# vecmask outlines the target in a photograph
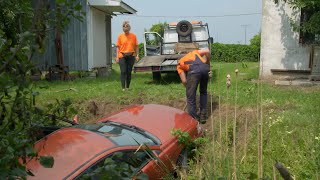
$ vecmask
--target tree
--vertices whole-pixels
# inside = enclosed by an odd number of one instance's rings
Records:
[[[48,123],[48,118],[46,114],[50,109],[53,112],[60,112],[64,111],[66,107],[70,105],[69,101],[58,102],[59,106],[52,106],[47,110],[37,108],[35,99],[38,93],[33,90],[34,84],[28,79],[28,75],[34,67],[31,61],[32,55],[36,50],[44,51],[43,43],[47,33],[52,33],[52,29],[46,27],[53,27],[58,24],[62,27],[68,23],[68,18],[77,17],[76,12],[81,6],[74,0],[56,0],[55,4],[65,8],[66,11],[60,13],[62,21],[56,21],[52,20],[56,13],[55,9],[50,9],[48,5],[49,0],[9,0],[11,1],[0,0],[0,97],[0,177],[6,179],[18,179],[27,175],[32,175],[32,172],[26,170],[23,164],[27,157],[36,157],[37,155],[33,148],[33,144],[36,139],[36,128],[33,124],[43,124]],[[40,163],[47,167],[54,161],[49,157],[40,157]],[[68,14],[62,13],[67,11]]]
[[[152,27],[150,29],[151,32],[156,32],[163,37],[164,35],[164,30],[167,25],[167,24],[165,21],[164,23],[160,23],[152,25]]]
[[[251,46],[260,47],[261,43],[261,33],[258,34],[257,34],[250,40],[250,44]]]
[[[290,4],[292,8],[297,9],[304,9],[309,11],[312,12],[309,16],[305,18],[303,23],[296,25],[298,28],[300,30],[304,32],[315,34],[320,34],[320,1],[318,0],[284,0],[286,4],[287,3]],[[279,3],[281,1],[279,0],[273,0],[277,3]]]
[[[164,35],[164,30],[167,25],[167,24],[165,21],[164,23],[160,23],[152,25],[152,26],[149,30],[149,32],[154,32],[158,33],[162,38]],[[145,37],[146,39],[147,44],[150,45],[158,46],[162,40],[161,38],[155,35],[153,37],[147,36]],[[147,31],[146,29],[145,31]]]
[[[256,35],[250,40],[250,46],[251,46],[256,49],[257,49],[258,54],[260,52],[261,40],[261,33],[260,33]]]
[[[167,23],[165,22],[163,23],[153,24],[151,28],[149,30],[147,29],[143,30],[146,32],[155,32],[159,34],[162,38],[164,35],[164,30],[167,25]],[[159,37],[153,34],[154,35],[145,36],[145,38],[147,45],[149,45],[158,46],[162,41],[163,40]],[[144,45],[145,44],[141,43],[139,45],[139,56],[142,57],[143,57],[145,52],[144,51]]]

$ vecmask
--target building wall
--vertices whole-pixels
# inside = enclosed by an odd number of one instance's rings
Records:
[[[85,71],[95,69],[104,69],[108,70],[111,69],[112,63],[112,50],[111,25],[112,12],[118,10],[117,7],[109,6],[105,7],[112,1],[98,1],[96,6],[91,6],[87,0],[75,0],[81,3],[83,12],[85,12],[85,16],[81,21],[76,19],[71,18],[69,25],[63,30],[62,39],[62,45],[64,65],[68,66],[70,70],[83,70]],[[50,31],[47,35],[45,44],[46,48],[44,53],[34,53],[32,60],[41,70],[48,70],[50,66],[56,65],[57,61],[55,47],[55,36],[54,31]],[[55,0],[50,0],[50,8],[55,9]],[[134,9],[129,12],[133,13]]]
[[[88,57],[89,63],[89,69],[96,68],[106,67],[107,61],[107,53],[106,48],[107,50],[106,41],[106,14],[103,12],[92,7],[90,7],[90,22],[92,22],[88,24],[89,34],[88,43],[90,48],[89,51],[89,59]]]
[[[106,15],[106,56],[107,69],[111,71],[112,65],[112,34],[111,29],[112,29],[111,25],[112,27],[111,19],[112,19],[111,15]]]
[[[69,70],[88,70],[88,61],[87,26],[87,20],[85,16],[82,21],[77,20],[72,18],[68,26],[63,30],[62,37],[62,47],[63,51],[64,65],[69,66]],[[44,53],[35,53],[32,60],[41,70],[47,70],[51,66],[57,64],[55,46],[54,39],[55,41],[54,31],[49,31],[47,35],[46,43],[46,48]],[[86,0],[79,0],[82,5],[84,13],[87,11],[87,5]],[[54,1],[50,1],[50,7],[54,8]]]
[[[263,14],[262,19],[261,42],[261,47],[260,70],[260,77],[265,78],[269,77],[273,75],[270,69],[293,70],[310,70],[309,64],[311,47],[299,44],[299,33],[294,31],[290,23],[291,19],[294,21],[299,22],[300,20],[300,11],[295,10],[291,9],[288,5],[283,3],[283,1],[279,1],[279,4],[275,4],[273,0],[263,0]]]
[[[87,70],[88,68],[88,62],[87,64],[88,58],[87,35],[87,22],[85,16],[82,21],[72,18],[70,23],[65,32],[63,35],[63,42],[64,48],[63,46],[64,56],[64,63],[69,66],[69,70]],[[83,6],[83,11],[86,12],[86,0],[81,0],[82,8]]]

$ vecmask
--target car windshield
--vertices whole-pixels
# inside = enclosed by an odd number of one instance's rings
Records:
[[[102,135],[114,142],[116,144],[120,146],[131,145],[139,145],[143,144],[150,145],[159,145],[160,141],[153,135],[141,129],[134,126],[127,125],[109,121],[104,123],[88,124],[82,124],[73,126],[73,127],[88,130]]]

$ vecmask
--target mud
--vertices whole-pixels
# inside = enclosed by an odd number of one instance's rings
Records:
[[[219,101],[218,97],[209,95],[207,104],[208,110],[208,118],[205,124],[201,125],[205,130],[206,134],[210,137],[214,137],[219,140],[220,135],[224,137],[228,136],[232,140],[233,124],[234,119],[236,119],[237,142],[238,142],[240,146],[245,142],[245,137],[249,137],[251,133],[253,128],[257,127],[259,113],[256,107],[252,108],[247,108],[233,105],[231,104],[221,104],[219,108]],[[166,105],[172,107],[186,111],[186,102],[185,98],[179,99],[173,99],[166,101],[161,101],[145,102],[143,93],[137,96],[137,98],[115,103],[111,101],[109,101],[98,99],[92,99],[86,102],[81,102],[81,107],[79,107],[80,114],[80,123],[88,123],[95,122],[111,113],[119,110],[129,105],[136,104],[147,104],[149,103]],[[282,111],[289,108],[290,109],[295,108],[295,106],[291,104],[287,104],[281,107],[271,102],[268,104],[264,104],[264,115],[272,111]]]

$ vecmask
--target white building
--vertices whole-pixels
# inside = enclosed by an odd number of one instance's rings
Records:
[[[309,78],[314,79],[320,76],[320,47],[312,44],[319,41],[319,36],[315,35],[310,36],[307,34],[293,30],[292,22],[300,24],[299,23],[304,20],[310,12],[298,9],[293,9],[287,4],[280,0],[277,5],[273,0],[263,0],[262,30],[261,31],[261,46],[260,69],[260,77],[264,79],[293,78]]]

